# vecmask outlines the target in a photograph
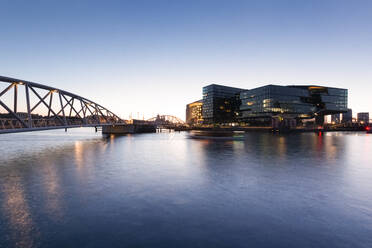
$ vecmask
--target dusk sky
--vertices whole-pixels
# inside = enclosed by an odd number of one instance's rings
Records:
[[[371,97],[372,81],[372,1],[350,1],[336,0],[304,1],[296,0],[222,1],[216,0],[182,1],[140,0],[124,1],[30,1],[0,0],[1,17],[0,26],[0,75],[18,78],[45,84],[66,90],[98,102],[126,120],[131,112],[135,118],[138,112],[148,118],[158,113],[175,115],[185,120],[185,104],[202,98],[202,86],[214,83],[249,89],[267,84],[316,84],[349,89],[349,106],[355,112],[372,111]]]

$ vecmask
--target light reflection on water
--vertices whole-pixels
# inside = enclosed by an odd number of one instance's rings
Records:
[[[245,140],[234,141],[188,139],[184,133],[168,133],[102,137],[91,130],[78,129],[67,133],[60,131],[7,135],[0,135],[0,247],[101,247],[105,246],[176,247],[372,247],[372,158],[370,154],[372,147],[372,136],[360,133],[329,133],[323,136],[312,134],[280,135],[250,133],[245,136]]]

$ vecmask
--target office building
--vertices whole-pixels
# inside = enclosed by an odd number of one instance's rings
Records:
[[[186,123],[190,125],[202,124],[203,120],[202,113],[203,101],[201,100],[191,103],[186,105]]]
[[[251,125],[274,125],[274,120],[280,122],[285,121],[293,124],[293,120],[300,121],[304,119],[314,119],[317,125],[322,125],[324,122],[324,117],[331,114],[335,123],[339,123],[341,112],[343,117],[343,122],[349,119],[352,120],[351,112],[348,108],[348,90],[346,89],[312,85],[308,86],[298,86],[292,85],[288,86],[268,85],[248,90],[213,84],[203,88],[202,113],[203,124],[218,124],[245,123]]]
[[[243,89],[230,87],[221,85],[211,84],[203,88],[203,106],[202,110],[203,122],[205,124],[230,124],[236,122],[238,116],[240,112],[239,108],[240,104],[240,100],[239,93],[245,90]]]
[[[334,88],[319,86],[288,86],[268,85],[261,87],[244,91],[240,93],[240,98],[241,102],[240,109],[241,112],[240,117],[242,121],[248,122],[257,120],[261,120],[263,122],[270,123],[273,117],[304,119],[316,118],[317,124],[323,125],[325,115],[336,114],[347,112],[347,105],[348,93],[346,89]]]

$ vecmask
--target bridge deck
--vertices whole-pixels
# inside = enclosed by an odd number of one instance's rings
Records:
[[[40,131],[52,130],[61,129],[79,128],[86,127],[95,127],[114,126],[111,124],[91,124],[89,125],[76,125],[58,126],[43,127],[35,128],[28,128],[10,129],[0,129],[0,134],[15,133],[27,132]],[[125,125],[127,124],[115,124],[116,126]]]

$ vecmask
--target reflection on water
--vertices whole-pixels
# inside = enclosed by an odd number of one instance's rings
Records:
[[[371,247],[372,240],[372,158],[369,154],[372,148],[372,135],[351,133],[331,133],[321,136],[314,134],[278,135],[248,133],[243,140],[187,139],[185,133],[166,133],[104,137],[89,130],[80,130],[67,133],[55,131],[20,135],[1,135],[0,182],[0,247],[108,247],[113,246],[160,247],[269,247]]]
[[[1,208],[4,213],[8,218],[9,223],[8,226],[11,236],[6,238],[13,240],[15,246],[20,247],[31,247],[35,246],[35,243],[38,233],[37,229],[34,224],[32,218],[28,204],[26,200],[25,191],[23,184],[20,177],[14,176],[8,176],[7,182],[3,184],[2,191],[2,204]]]

